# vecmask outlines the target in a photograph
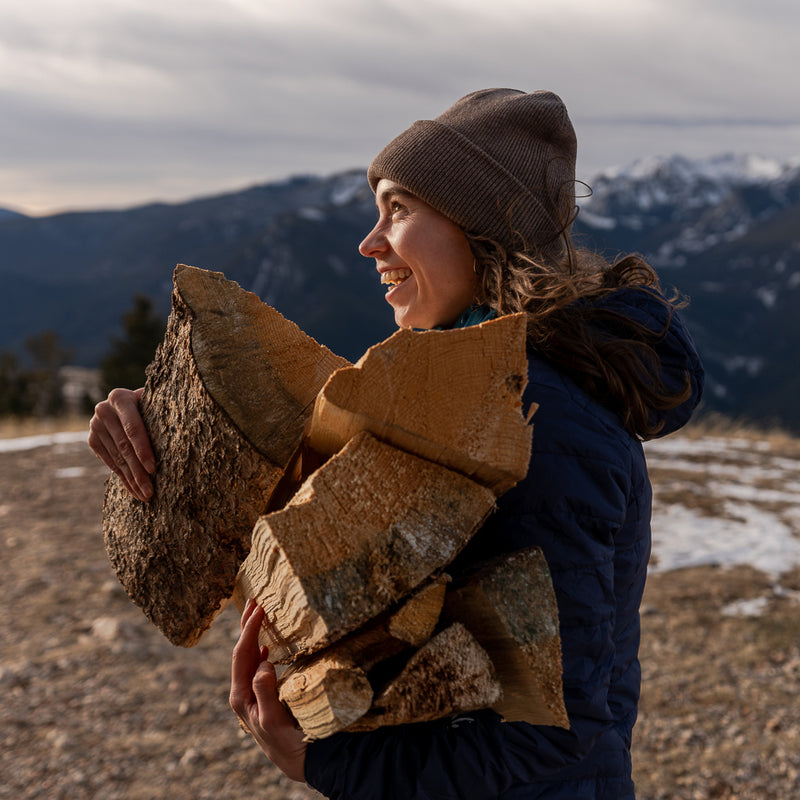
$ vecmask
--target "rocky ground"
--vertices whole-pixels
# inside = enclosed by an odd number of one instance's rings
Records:
[[[2,612],[0,624],[0,800],[90,798],[130,800],[259,798],[263,800],[298,800],[320,796],[280,776],[240,729],[227,704],[229,656],[238,628],[237,614],[227,609],[196,648],[185,650],[171,646],[122,592],[105,557],[100,528],[104,470],[82,443],[72,442],[0,454],[0,562],[2,566]],[[645,599],[642,657],[644,676],[641,716],[635,732],[635,774],[640,800],[720,798],[731,800],[800,797],[800,609],[794,592],[800,590],[800,570],[794,567],[776,578],[751,568],[701,566],[652,574]],[[776,456],[797,463],[800,451],[794,440],[778,440]],[[748,615],[746,600],[757,601],[758,615]]]

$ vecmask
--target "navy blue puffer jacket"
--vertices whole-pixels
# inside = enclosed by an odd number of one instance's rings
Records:
[[[565,702],[571,730],[504,721],[494,712],[484,711],[429,723],[394,727],[363,734],[339,734],[309,745],[306,763],[306,781],[332,800],[457,800],[564,798],[587,800],[631,800],[634,796],[630,757],[631,734],[636,717],[640,686],[639,645],[639,609],[650,551],[651,490],[641,443],[622,428],[617,417],[536,353],[529,353],[529,378],[524,404],[536,403],[532,457],[528,477],[501,498],[494,513],[453,565],[455,570],[501,553],[533,545],[542,547],[550,568],[559,608]],[[702,393],[702,370],[689,335],[676,315],[659,348],[664,383],[679,388],[688,372],[692,383],[692,398],[666,416],[662,435],[674,431],[688,420]],[[647,292],[624,289],[605,301],[612,307],[658,331],[666,322],[664,305]]]

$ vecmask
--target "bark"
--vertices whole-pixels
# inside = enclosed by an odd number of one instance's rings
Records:
[[[454,623],[433,638],[410,658],[398,676],[394,678],[377,694],[369,711],[349,727],[348,731],[367,731],[383,726],[426,721],[439,718],[455,712],[464,712],[487,707],[497,703],[502,691],[489,656],[472,635],[460,623]]]
[[[153,499],[144,504],[129,496],[116,476],[107,481],[103,526],[108,555],[125,590],[173,644],[192,646],[231,596],[239,566],[249,550],[252,526],[266,505],[300,439],[316,394],[334,367],[346,364],[254,296],[216,273],[180,266],[175,270],[175,291],[167,332],[149,369],[140,408],[157,460]]]

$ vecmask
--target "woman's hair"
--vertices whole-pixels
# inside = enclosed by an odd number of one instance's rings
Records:
[[[584,391],[619,414],[626,429],[643,440],[655,436],[664,425],[662,412],[680,406],[692,393],[689,374],[678,391],[664,386],[656,346],[666,336],[674,311],[683,305],[676,297],[664,299],[655,270],[638,255],[629,255],[611,264],[596,254],[574,248],[565,232],[565,255],[556,263],[521,252],[510,253],[504,246],[489,238],[467,234],[478,275],[478,302],[489,306],[501,315],[519,312],[528,312],[528,341],[538,352],[572,377]],[[647,293],[665,306],[663,329],[654,330],[605,305],[601,300],[623,287],[631,287]]]

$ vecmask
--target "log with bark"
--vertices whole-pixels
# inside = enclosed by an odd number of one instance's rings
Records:
[[[104,505],[104,533],[108,555],[126,592],[173,644],[193,646],[231,596],[240,565],[248,553],[253,524],[265,508],[302,438],[316,395],[331,373],[348,362],[308,337],[296,325],[221,274],[180,265],[174,272],[173,306],[164,340],[148,370],[140,408],[157,459],[153,498],[145,504],[128,495],[117,476],[109,478]]]
[[[523,720],[531,723],[569,727],[563,697],[558,609],[548,566],[540,548],[534,547],[503,556],[485,565],[462,586],[447,595],[445,611],[447,617],[463,624],[487,651],[496,669],[503,691],[502,699],[492,706],[508,720]]]
[[[443,605],[448,577],[441,576],[417,590],[397,609],[381,615],[357,632],[345,637],[313,656],[300,658],[281,675],[279,697],[287,705],[309,739],[322,738],[342,730],[363,717],[373,705],[374,690],[367,675],[373,668],[413,648],[420,648],[430,639],[437,625]]]
[[[569,728],[563,698],[557,607],[550,574],[540,548],[531,548],[499,557],[459,584],[448,589],[441,618],[439,600],[425,608],[427,636],[436,626],[441,633],[425,644],[411,647],[389,637],[384,628],[373,625],[329,647],[314,657],[298,659],[282,677],[281,698],[287,703],[309,739],[321,738],[343,730],[366,731],[383,725],[416,722],[450,713],[490,706],[508,720]],[[456,623],[466,631],[440,638],[442,629],[449,630]],[[349,688],[357,683],[360,689],[357,699]]]

